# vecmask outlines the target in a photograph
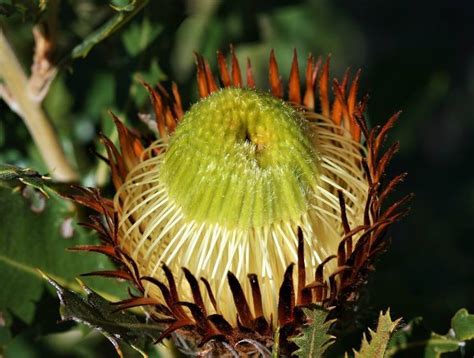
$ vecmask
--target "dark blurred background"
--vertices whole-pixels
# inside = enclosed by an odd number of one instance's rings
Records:
[[[301,64],[309,51],[316,55],[332,55],[332,76],[341,77],[348,66],[354,74],[359,67],[363,70],[361,90],[370,94],[367,117],[372,126],[383,122],[399,109],[404,111],[391,135],[391,141],[401,141],[401,151],[390,167],[393,174],[407,171],[410,175],[394,196],[415,192],[411,214],[392,230],[393,244],[377,265],[377,271],[371,277],[364,301],[372,313],[390,307],[394,317],[403,316],[406,320],[422,315],[433,329],[445,333],[452,315],[462,306],[474,311],[474,181],[474,1],[379,1],[373,0],[237,1],[190,0],[186,1],[153,1],[139,14],[119,31],[95,47],[86,58],[76,60],[61,70],[45,102],[45,107],[58,130],[68,154],[79,168],[86,184],[106,184],[105,170],[90,153],[90,149],[98,146],[96,132],[111,133],[111,124],[105,111],[112,109],[130,123],[139,126],[136,112],[149,110],[146,94],[135,79],[139,76],[152,83],[162,80],[176,80],[188,105],[196,99],[193,50],[200,52],[215,66],[215,49],[228,50],[228,44],[234,44],[240,59],[251,57],[259,86],[266,86],[268,53],[274,47],[283,77],[288,76],[293,48],[297,48]],[[60,6],[58,59],[62,57],[85,36],[113,15],[113,10],[101,1],[63,1]],[[7,162],[46,171],[23,123],[1,102],[0,107],[0,162]],[[32,52],[31,24],[28,14],[1,16],[0,20],[18,53],[28,67]]]

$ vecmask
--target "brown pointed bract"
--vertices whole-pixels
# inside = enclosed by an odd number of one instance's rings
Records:
[[[315,109],[315,91],[316,81],[320,65],[321,65],[321,58],[319,58],[315,64],[314,57],[310,54],[307,59],[306,76],[306,87],[303,101],[303,105],[307,108],[311,110]]]
[[[278,67],[278,65],[275,57],[274,50],[272,49],[270,54],[269,67],[269,79],[271,91],[274,96],[279,98],[283,98],[283,86],[279,72]]]
[[[161,84],[157,85],[157,89],[154,88],[149,84],[141,80],[142,85],[146,88],[150,95],[151,101],[153,105],[153,108],[157,125],[157,129],[160,137],[166,141],[168,140],[168,136],[173,132],[177,124],[183,115],[181,100],[176,84],[172,83],[172,88],[171,95],[169,95],[165,88]],[[198,84],[201,80],[202,74],[202,67],[200,64],[201,70],[200,74],[198,77]],[[207,81],[206,83],[206,91],[207,89]]]
[[[297,104],[301,104],[300,82],[298,62],[296,48],[294,51],[292,64],[291,66],[289,82],[289,101]]]
[[[227,67],[226,60],[223,54],[219,51],[217,51],[217,57],[219,72],[223,87],[228,87],[231,85],[231,81],[229,73]]]
[[[328,57],[323,67],[322,73],[320,77],[319,84],[319,89],[321,108],[322,115],[329,118],[330,113],[330,109],[329,92],[328,88],[329,84],[329,68],[330,58]]]
[[[255,88],[255,81],[253,73],[250,59],[248,57],[247,62],[247,87],[251,88]]]
[[[242,85],[242,78],[240,68],[240,66],[234,50],[233,46],[231,46],[231,59],[232,63],[231,67],[232,77],[233,86],[237,87],[241,87]]]

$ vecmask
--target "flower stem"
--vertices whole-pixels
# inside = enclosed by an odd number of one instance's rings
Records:
[[[28,79],[7,39],[4,34],[3,29],[0,28],[0,77],[3,81],[4,87],[3,96],[9,96],[5,100],[12,110],[16,112],[23,120],[27,127],[37,147],[53,178],[59,181],[74,181],[78,179],[78,174],[68,161],[62,148],[57,134],[42,108],[41,103],[32,96],[28,88]]]

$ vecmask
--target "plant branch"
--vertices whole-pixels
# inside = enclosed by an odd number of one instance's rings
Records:
[[[0,77],[3,81],[3,89],[0,93],[5,99],[10,108],[22,118],[28,129],[43,159],[47,166],[51,176],[58,181],[74,181],[78,179],[78,174],[68,161],[62,148],[58,137],[53,127],[42,108],[38,97],[38,93],[31,93],[31,85],[27,77],[5,35],[2,28],[0,28]],[[5,97],[5,93],[8,93],[8,97]]]

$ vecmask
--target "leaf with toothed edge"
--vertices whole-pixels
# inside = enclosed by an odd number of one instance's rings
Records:
[[[46,198],[49,198],[51,194],[56,194],[60,196],[63,196],[71,190],[69,185],[66,183],[62,183],[54,181],[47,175],[41,174],[33,169],[20,167],[13,165],[0,163],[0,187],[10,188],[15,191],[25,188],[38,191]],[[21,193],[26,196],[25,192]]]
[[[73,278],[84,272],[99,268],[105,270],[113,267],[110,258],[76,254],[66,251],[73,245],[88,245],[96,243],[95,238],[84,230],[71,224],[75,212],[71,203],[65,201],[61,196],[68,188],[68,184],[59,184],[33,170],[0,163],[0,280],[2,287],[0,298],[0,315],[9,312],[23,323],[30,325],[41,308],[37,303],[45,292],[46,284],[36,269],[41,270],[64,286],[74,290],[81,290]],[[88,284],[108,297],[119,295],[125,284],[105,280],[87,279]],[[10,321],[6,322],[6,328],[10,328]]]
[[[358,353],[354,349],[354,358],[383,358],[385,355],[390,337],[398,325],[401,319],[394,320],[393,322],[390,316],[390,310],[388,309],[385,314],[380,312],[376,331],[372,331],[369,327],[370,343],[365,333],[363,336],[361,347]]]
[[[123,356],[120,348],[119,343],[123,342],[127,344],[144,356],[146,356],[143,350],[147,344],[156,340],[164,330],[162,326],[154,323],[142,323],[137,316],[131,313],[120,310],[118,310],[118,306],[110,302],[80,283],[87,295],[84,297],[63,287],[55,281],[43,274],[44,277],[56,290],[61,303],[60,310],[62,320],[67,321],[73,321],[84,324],[97,330],[103,334],[114,346],[119,356]]]
[[[463,308],[458,311],[451,320],[451,328],[446,335],[437,334],[426,328],[421,317],[415,318],[394,334],[389,343],[387,351],[387,357],[406,357],[421,356],[425,358],[434,358],[445,357],[444,353],[456,352],[457,356],[461,355],[466,357],[470,357],[474,351],[474,315],[470,314],[467,310]]]
[[[293,354],[301,358],[317,358],[322,357],[327,348],[334,343],[335,337],[327,333],[335,321],[336,320],[326,320],[329,313],[328,310],[316,305],[313,305],[308,308],[302,308],[308,320],[308,324],[303,326],[301,334],[291,339],[299,348]]]
[[[0,164],[0,185],[2,184],[9,187],[16,187],[22,184],[26,186],[29,186],[40,191],[42,193],[47,197],[48,195],[44,188],[51,184],[50,179],[29,168],[22,168],[15,166],[7,164]]]

